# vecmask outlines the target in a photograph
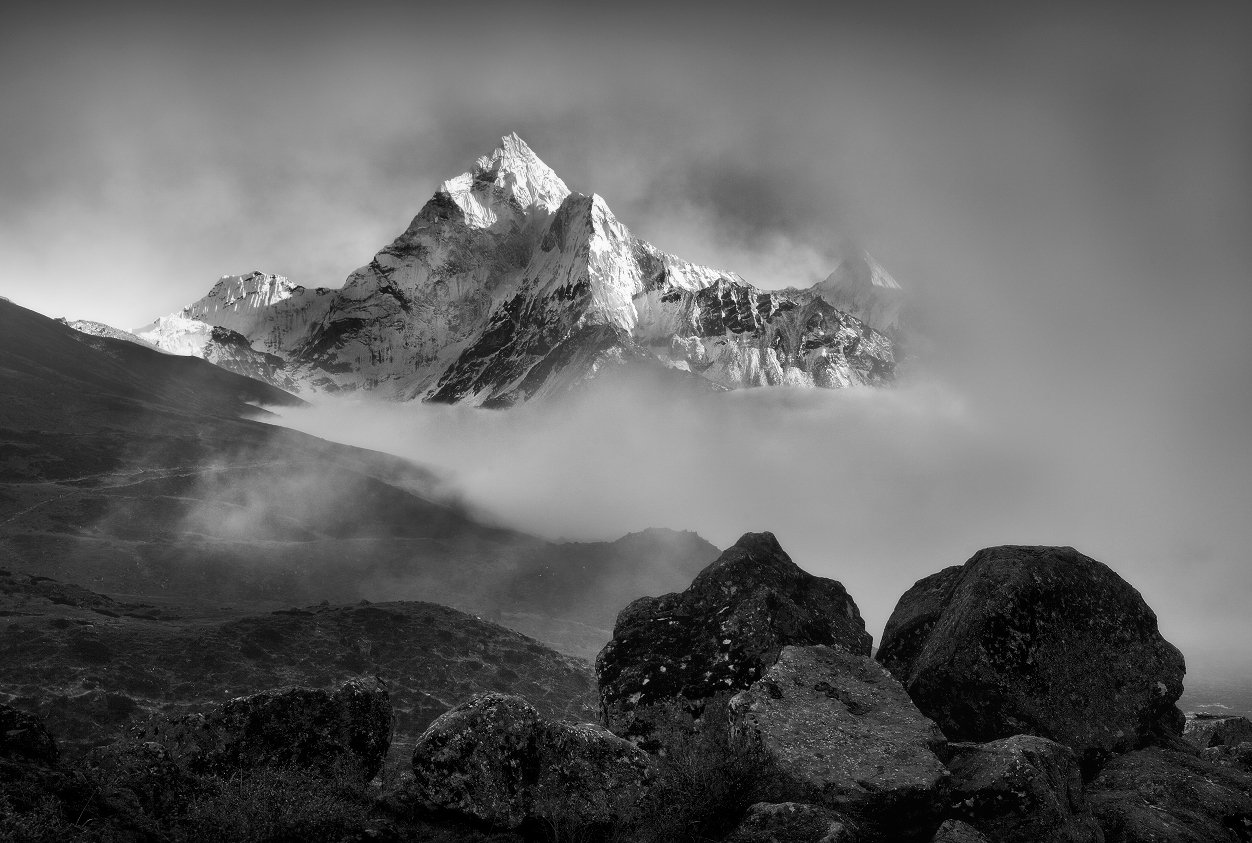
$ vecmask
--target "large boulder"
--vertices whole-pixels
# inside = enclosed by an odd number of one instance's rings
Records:
[[[949,745],[948,766],[952,774],[950,812],[994,840],[1010,840],[1025,843],[1101,843],[1104,836],[1085,804],[1081,774],[1074,752],[1064,745],[1037,736],[1021,735],[982,744],[961,743]]]
[[[1214,765],[1194,755],[1155,747],[1126,754],[1112,760],[1088,787],[1087,798],[1093,812],[1104,830],[1106,843],[1219,843],[1252,840],[1252,775],[1242,771]]]
[[[671,714],[675,704],[697,718],[711,699],[725,699],[756,681],[788,645],[839,645],[856,654],[869,655],[871,640],[855,603],[840,583],[808,574],[793,563],[771,533],[748,533],[699,574],[685,592],[637,599],[619,613],[612,638],[596,659],[604,723],[617,734],[647,743],[659,718]]]
[[[414,801],[429,808],[451,812],[498,828],[513,829],[536,823],[574,835],[587,833],[587,829],[610,825],[631,810],[642,796],[651,770],[651,759],[641,749],[592,724],[573,725],[545,720],[528,702],[517,696],[490,693],[477,696],[443,714],[419,737],[412,759]]]
[[[724,843],[857,843],[865,838],[856,823],[846,816],[829,808],[793,802],[780,803],[757,803],[752,805],[741,822],[731,834],[725,838]]]
[[[1024,732],[1050,738],[1073,748],[1089,774],[1111,755],[1159,742],[1177,742],[1184,721],[1175,704],[1181,694],[1184,665],[1182,654],[1159,634],[1156,616],[1136,590],[1108,567],[1068,547],[1001,546],[981,550],[961,567],[947,569],[920,581],[903,596],[888,623],[877,658],[901,680],[920,709],[935,720],[952,740],[984,742]]]
[[[352,680],[333,691],[305,688],[292,688],[236,698],[207,713],[189,715],[171,722],[158,737],[173,753],[175,758],[194,771],[221,774],[265,766],[294,766],[328,771],[347,764],[368,780],[379,772],[391,743],[392,712],[387,690],[375,682]]]
[[[1252,742],[1252,721],[1242,716],[1218,716],[1206,714],[1188,714],[1183,734],[1184,739],[1198,748],[1203,749],[1222,746],[1234,747],[1246,742]]]
[[[761,679],[729,701],[734,730],[758,739],[776,767],[780,787],[785,798],[835,808],[900,833],[915,831],[938,816],[948,772],[935,753],[943,750],[945,740],[937,726],[918,711],[897,681],[872,659],[835,647],[821,645],[805,647],[787,646]]]

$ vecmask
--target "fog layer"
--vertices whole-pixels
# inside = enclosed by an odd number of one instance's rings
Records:
[[[1166,634],[1190,652],[1211,656],[1248,631],[1237,608],[1252,576],[1213,578],[1211,568],[1227,568],[1239,549],[1197,533],[1196,512],[1218,503],[1219,493],[1181,465],[1145,467],[1131,430],[1124,445],[1033,425],[1011,426],[978,414],[948,386],[907,382],[896,389],[843,391],[751,390],[700,398],[661,398],[647,389],[588,394],[568,404],[527,406],[504,413],[457,407],[328,399],[307,410],[283,410],[283,423],[316,435],[396,453],[441,470],[482,514],[551,538],[600,539],[651,526],[693,529],[723,548],[745,531],[771,530],[800,566],[840,580],[851,590],[876,637],[900,594],[917,579],[947,565],[960,564],[980,547],[996,544],[1071,544],[1111,565],[1141,590],[1160,614]],[[1171,489],[1144,486],[1160,467],[1174,472],[1180,486],[1194,485],[1185,506]]]

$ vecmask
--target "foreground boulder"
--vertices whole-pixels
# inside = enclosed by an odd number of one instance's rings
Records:
[[[587,828],[608,825],[631,810],[640,799],[650,770],[650,759],[641,749],[592,724],[572,725],[545,720],[524,698],[501,694],[483,694],[447,712],[435,721],[418,740],[412,759],[414,801],[429,808],[451,812],[498,828],[513,829],[536,823],[572,834],[586,833]]]
[[[748,533],[699,574],[685,592],[637,599],[619,613],[612,638],[596,659],[604,723],[617,734],[646,743],[660,718],[671,712],[674,702],[696,717],[712,699],[727,698],[758,680],[786,645],[839,645],[859,655],[869,655],[871,641],[856,605],[840,583],[808,574],[793,563],[771,533]]]
[[[827,806],[904,833],[926,826],[939,810],[948,772],[936,755],[946,743],[938,727],[918,711],[897,681],[872,659],[836,647],[784,647],[778,660],[759,681],[730,700],[731,719],[736,731],[757,737],[777,768],[782,791],[788,799]]]
[[[1176,742],[1184,721],[1175,704],[1182,692],[1183,656],[1158,632],[1157,619],[1137,591],[1106,566],[1068,547],[1005,546],[982,549],[961,567],[950,568],[921,580],[901,598],[887,625],[877,658],[901,680],[920,709],[938,722],[950,739],[983,742],[1022,733],[1036,734],[1071,746],[1090,773],[1111,755],[1158,742]]]
[[[1104,831],[1106,843],[1144,843],[1162,841],[1173,843],[1219,843],[1252,840],[1252,774],[1212,764],[1192,754],[1154,748],[1126,754],[1112,760],[1088,788],[1088,802]]]
[[[846,816],[828,808],[800,803],[789,802],[785,803],[758,803],[751,806],[739,826],[725,839],[724,843],[857,843],[865,838],[855,822]]]
[[[1019,841],[1026,843],[1099,843],[1104,839],[1100,829],[1084,802],[1082,778],[1075,755],[1068,747],[1044,738],[1022,735],[983,744],[951,744],[948,766],[952,774],[950,811],[991,839]]]
[[[353,680],[334,691],[300,688],[261,693],[233,699],[211,712],[186,716],[172,723],[159,738],[173,751],[175,758],[197,772],[224,774],[265,766],[290,766],[327,770],[346,764],[357,769],[367,781],[381,769],[390,744],[392,712],[387,691],[377,683]]]

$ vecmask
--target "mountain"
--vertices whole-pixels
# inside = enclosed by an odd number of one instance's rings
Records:
[[[892,339],[830,301],[826,287],[761,291],[734,273],[692,264],[633,236],[600,196],[575,193],[514,133],[465,173],[443,183],[402,234],[351,275],[341,289],[309,289],[281,276],[259,273],[224,277],[201,299],[134,332],[161,349],[213,359],[224,356],[214,328],[234,332],[259,354],[277,359],[272,370],[248,372],[276,385],[323,392],[367,389],[401,400],[418,399],[498,407],[561,394],[616,372],[651,372],[686,388],[719,390],[756,386],[792,385],[830,388],[887,383],[895,372]]]
[[[894,336],[901,329],[901,317],[905,302],[903,290],[897,281],[869,254],[862,251],[844,258],[832,273],[816,287],[821,296],[832,305],[856,317],[875,330]]]
[[[494,525],[456,501],[436,474],[389,455],[333,443],[265,422],[269,411],[304,403],[295,396],[192,357],[173,355],[110,337],[91,336],[8,302],[0,305],[0,567],[130,599],[216,610],[223,606],[262,611],[322,601],[421,600],[483,614],[583,657],[605,643],[618,607],[645,593],[691,575],[716,555],[716,549],[694,535],[654,529],[613,543],[559,544]],[[543,588],[527,585],[541,576]]]

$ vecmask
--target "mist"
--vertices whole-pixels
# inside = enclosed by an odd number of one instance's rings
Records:
[[[1049,438],[1036,428],[1011,428],[979,413],[949,386],[921,377],[887,390],[818,391],[762,389],[698,397],[663,397],[645,387],[588,393],[559,404],[525,406],[505,412],[432,405],[327,398],[309,409],[283,410],[281,423],[318,436],[396,454],[437,469],[481,516],[552,539],[604,540],[651,526],[693,530],[723,548],[748,531],[770,530],[799,565],[847,585],[877,638],[898,596],[916,580],[993,544],[1070,544],[1112,566],[1136,587],[1159,613],[1164,633],[1190,653],[1237,649],[1247,630],[1240,614],[1219,609],[1250,582],[1213,581],[1203,569],[1234,567],[1233,547],[1195,541],[1194,519],[1213,502],[1203,493],[1186,505],[1170,494],[1145,494],[1135,452],[1109,452],[1106,441],[1073,441],[1065,430]],[[1191,589],[1179,583],[1180,566],[1195,572]]]

